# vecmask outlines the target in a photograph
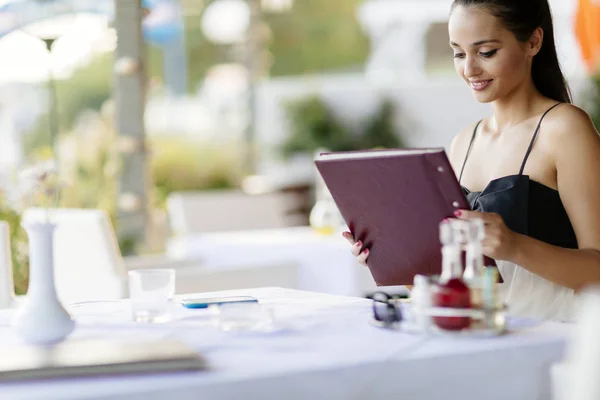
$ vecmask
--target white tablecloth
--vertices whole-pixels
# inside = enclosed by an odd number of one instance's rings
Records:
[[[178,309],[179,320],[163,325],[137,325],[127,320],[127,302],[70,307],[80,324],[70,340],[105,337],[175,337],[193,346],[207,358],[210,367],[209,371],[120,378],[102,378],[4,384],[0,385],[0,399],[170,399],[328,399],[404,399],[519,400],[550,399],[549,366],[561,358],[570,326],[548,322],[538,324],[521,321],[513,322],[515,331],[501,337],[478,339],[429,337],[383,330],[369,325],[370,305],[369,300],[275,288],[219,293],[255,295],[263,303],[273,307],[277,321],[289,329],[271,334],[237,334],[220,332],[215,326],[209,324],[207,311]],[[11,329],[3,326],[0,330],[0,344],[19,343]],[[3,310],[0,314],[0,324],[6,324],[11,313]]]
[[[172,238],[167,245],[167,253],[170,257],[180,259],[191,259],[198,258],[211,265],[227,265],[271,263],[279,261],[292,261],[299,266],[299,274],[296,289],[351,296],[362,296],[366,293],[373,290],[376,286],[367,268],[358,265],[355,258],[351,253],[349,243],[338,233],[331,235],[322,235],[315,232],[309,227],[293,227],[293,228],[197,234]]]

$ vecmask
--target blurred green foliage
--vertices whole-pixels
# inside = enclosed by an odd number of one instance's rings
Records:
[[[324,148],[333,151],[343,151],[356,149],[356,141],[352,134],[338,119],[327,105],[317,96],[312,96],[307,98],[288,102],[285,105],[285,109],[288,120],[291,126],[291,134],[287,140],[283,143],[282,149],[284,156],[289,156],[296,153],[311,153],[320,148]]]
[[[98,208],[106,210],[111,216],[115,225],[117,188],[121,166],[120,155],[117,149],[117,137],[110,114],[104,115],[98,113],[90,112],[78,122],[76,129],[62,137],[57,148],[62,178],[69,183],[62,191],[60,203],[61,207],[88,208]],[[238,187],[244,174],[241,162],[242,158],[243,143],[202,141],[180,136],[160,136],[147,138],[150,150],[149,166],[154,185],[151,200],[153,206],[163,208],[168,195],[174,191],[191,191],[209,189],[220,189]]]
[[[152,143],[152,155],[151,172],[154,183],[154,198],[156,207],[163,207],[169,194],[174,191],[188,191],[231,188],[239,186],[244,175],[244,171],[241,161],[243,160],[242,153],[243,147],[242,143],[221,143],[199,142],[179,137],[173,138],[153,138]]]
[[[404,146],[401,134],[395,125],[396,105],[392,100],[385,98],[379,105],[376,111],[366,119],[362,128],[361,135],[359,138],[359,148],[369,149],[370,148],[398,148]]]
[[[368,116],[357,133],[350,129],[346,123],[337,116],[319,96],[314,95],[306,98],[302,98],[286,103],[285,108],[292,133],[282,145],[282,154],[287,157],[296,153],[312,153],[319,149],[326,149],[330,151],[345,151],[375,148],[397,148],[403,146],[400,134],[394,125],[395,107],[394,103],[388,99],[384,99],[374,113]]]
[[[273,77],[327,72],[337,70],[360,70],[368,54],[369,46],[368,39],[364,36],[356,17],[358,7],[364,0],[337,0],[333,1],[315,0],[295,0],[292,11],[273,14],[265,14],[263,18],[270,29],[270,39],[268,46],[272,63],[269,74]],[[208,69],[218,61],[232,61],[233,55],[226,47],[215,46],[206,39],[201,28],[201,18],[197,16],[186,18],[186,44],[188,52],[189,79],[192,90],[201,81]],[[156,74],[160,69],[160,65],[151,65],[152,76],[161,76]]]
[[[326,72],[337,70],[361,70],[369,51],[369,43],[357,21],[357,8],[364,0],[338,0],[334,1],[312,0],[296,0],[294,4],[293,12],[268,15],[264,18],[272,32],[272,39],[269,48],[273,58],[273,63],[271,69],[271,76],[295,75]]]

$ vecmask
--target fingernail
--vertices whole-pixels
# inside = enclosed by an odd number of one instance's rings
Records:
[[[363,246],[362,245],[361,241],[357,241],[355,244],[355,246],[359,247]]]
[[[369,254],[369,250],[368,249],[364,249],[366,250],[363,250],[362,254],[368,255]]]
[[[442,222],[447,223],[451,220],[448,218],[444,218]]]
[[[460,217],[462,214],[462,212],[458,210],[457,209],[454,213],[455,216]]]

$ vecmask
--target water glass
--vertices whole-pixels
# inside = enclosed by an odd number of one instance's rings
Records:
[[[175,291],[175,270],[171,269],[147,269],[143,270],[135,270],[129,271],[129,292],[131,303],[133,320],[137,322],[146,322],[155,323],[166,322],[171,319],[171,312],[172,302]]]

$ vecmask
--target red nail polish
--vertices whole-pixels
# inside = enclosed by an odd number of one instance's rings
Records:
[[[458,217],[460,217],[462,215],[461,211],[458,210],[454,212],[454,215]]]

